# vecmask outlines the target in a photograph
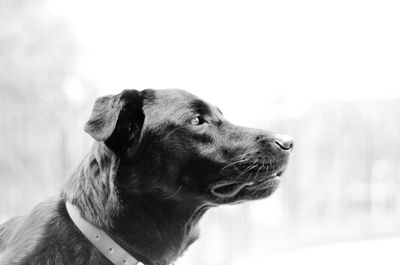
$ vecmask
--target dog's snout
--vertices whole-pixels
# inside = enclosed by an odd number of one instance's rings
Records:
[[[256,141],[265,147],[270,146],[274,146],[279,149],[282,150],[289,152],[293,149],[294,143],[293,137],[289,136],[290,135],[278,134],[261,134],[256,137]]]
[[[293,149],[294,143],[293,137],[289,136],[290,135],[277,134],[275,136],[274,134],[275,140],[275,144],[279,146],[282,149],[286,151],[290,151]]]

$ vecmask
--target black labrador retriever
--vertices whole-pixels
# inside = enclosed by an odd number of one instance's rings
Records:
[[[90,119],[84,128],[96,141],[92,149],[68,180],[59,197],[41,203],[27,216],[13,218],[0,226],[0,264],[65,264],[86,265],[115,264],[93,245],[75,224],[66,208],[66,203],[72,204],[89,224],[100,229],[118,245],[137,260],[145,264],[172,264],[198,236],[197,225],[200,218],[211,207],[265,198],[277,188],[281,174],[285,171],[293,142],[290,137],[272,134],[265,131],[236,126],[226,121],[218,108],[183,90],[149,90],[126,90],[117,95],[102,97],[96,100]]]

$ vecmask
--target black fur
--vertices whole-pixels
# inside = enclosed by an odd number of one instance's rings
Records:
[[[288,159],[289,150],[284,150],[275,142],[275,136],[264,131],[236,126],[225,120],[217,108],[182,90],[125,90],[121,94],[103,97],[97,100],[85,129],[96,141],[92,149],[67,182],[60,196],[37,206],[29,215],[13,219],[0,226],[0,264],[59,264],[94,265],[111,264],[84,237],[71,221],[65,209],[65,200],[70,201],[80,209],[83,218],[104,230],[125,249],[145,264],[169,264],[176,260],[198,236],[197,224],[208,208],[223,204],[265,198],[275,190],[278,184],[277,177],[285,170]],[[190,120],[199,115],[203,123],[195,126]],[[248,183],[234,192],[228,190]]]

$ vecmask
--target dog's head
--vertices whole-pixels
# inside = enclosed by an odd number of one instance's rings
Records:
[[[164,199],[195,200],[211,205],[240,202],[268,197],[277,187],[281,174],[285,171],[293,142],[290,137],[272,134],[265,131],[237,126],[228,122],[218,108],[185,91],[173,89],[169,90],[145,90],[140,92],[135,90],[125,90],[120,94],[97,99],[91,116],[84,129],[97,141],[102,142],[116,154],[120,161],[116,180],[117,186],[123,193],[140,194],[150,194]]]

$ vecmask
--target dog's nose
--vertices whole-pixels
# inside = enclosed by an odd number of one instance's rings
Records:
[[[293,137],[292,137],[288,135],[279,134],[275,134],[274,136],[275,140],[275,144],[279,146],[282,150],[289,151],[289,152],[293,149],[294,143]]]

